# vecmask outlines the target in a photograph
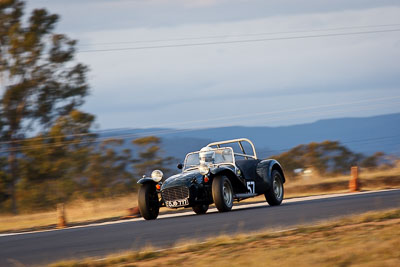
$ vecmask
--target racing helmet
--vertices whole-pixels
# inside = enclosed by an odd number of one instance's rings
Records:
[[[204,147],[200,150],[199,154],[200,162],[202,164],[210,163],[213,163],[214,159],[214,150],[212,148],[208,147]]]

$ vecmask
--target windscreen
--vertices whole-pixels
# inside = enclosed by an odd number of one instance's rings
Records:
[[[234,161],[233,152],[231,148],[227,147],[225,148],[221,148],[213,149],[212,152],[212,156],[210,162],[208,162],[208,164],[213,165],[234,163]],[[191,169],[196,168],[200,165],[200,157],[199,152],[193,152],[186,155],[184,166],[184,171],[187,170]]]

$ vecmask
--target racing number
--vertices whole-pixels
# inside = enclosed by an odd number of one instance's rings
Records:
[[[247,188],[250,192],[251,193],[255,193],[255,183],[254,181],[251,181],[247,182]]]

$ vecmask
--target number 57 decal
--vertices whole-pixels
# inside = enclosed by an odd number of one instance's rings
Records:
[[[247,184],[247,188],[250,192],[251,193],[255,193],[255,183],[254,181],[250,181],[245,184]]]

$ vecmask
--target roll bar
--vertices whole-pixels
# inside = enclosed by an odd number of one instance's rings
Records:
[[[207,147],[211,147],[215,146],[220,149],[221,145],[233,143],[238,143],[240,148],[243,153],[244,154],[238,153],[233,153],[236,155],[242,156],[246,159],[250,158],[257,159],[257,156],[254,144],[249,139],[245,138],[238,138],[240,139],[235,139],[223,141],[215,142],[208,144]],[[242,142],[246,142],[250,144],[251,146],[253,151],[253,155],[247,154],[246,153],[242,144]]]

